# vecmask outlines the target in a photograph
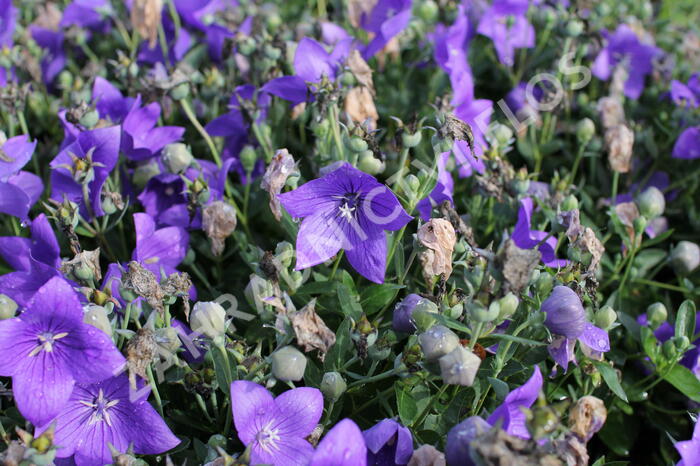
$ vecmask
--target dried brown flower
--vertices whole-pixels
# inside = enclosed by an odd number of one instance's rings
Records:
[[[202,213],[202,223],[203,229],[210,241],[212,255],[219,256],[223,253],[225,246],[225,240],[232,234],[236,227],[237,223],[237,219],[236,212],[233,206],[224,201],[215,201],[205,207]]]
[[[423,445],[416,450],[415,450],[407,466],[445,466],[446,462],[445,455],[441,452],[431,445]]]
[[[451,223],[445,219],[435,218],[427,222],[419,228],[417,236],[419,241],[427,249],[421,252],[419,257],[423,268],[423,274],[427,281],[436,275],[443,275],[446,280],[452,274],[452,255],[456,241],[456,236],[455,231]]]
[[[315,299],[312,299],[305,307],[300,310],[289,315],[289,319],[294,330],[299,345],[303,348],[305,352],[309,352],[315,349],[319,350],[319,357],[322,362],[326,353],[336,340],[335,334],[328,328],[324,322],[315,311]]]
[[[351,89],[345,97],[344,106],[344,110],[350,117],[354,121],[360,123],[366,123],[370,129],[374,129],[379,118],[371,91],[366,87],[356,87]]]
[[[517,294],[527,285],[532,271],[540,261],[540,252],[536,249],[521,249],[517,247],[513,241],[509,239],[502,254],[502,272],[505,279],[505,287],[506,291],[511,291]]]
[[[607,129],[613,128],[621,124],[625,123],[625,116],[623,106],[620,98],[607,96],[599,99],[597,107],[603,127]]]
[[[122,286],[133,291],[137,295],[145,299],[148,304],[159,312],[163,313],[163,303],[164,293],[154,274],[150,271],[146,269],[139,263],[135,261],[131,261],[128,265],[128,269],[122,278]]]
[[[273,157],[264,174],[261,183],[261,187],[268,192],[270,197],[269,204],[271,210],[276,220],[280,222],[281,216],[281,206],[277,196],[281,191],[290,175],[298,172],[293,156],[285,149],[279,149]]]
[[[372,95],[375,95],[375,91],[373,83],[372,73],[372,69],[362,57],[361,53],[355,48],[350,54],[347,61],[348,66],[360,85],[369,89]]]
[[[100,254],[100,248],[92,251],[84,251],[76,254],[74,258],[61,264],[60,269],[63,274],[71,277],[77,281],[88,283],[92,282],[96,283],[103,279],[99,262]]]
[[[601,429],[605,423],[607,416],[607,410],[602,400],[593,396],[585,396],[581,398],[571,407],[569,415],[569,426],[572,432],[585,442],[589,441],[591,437]]]
[[[136,335],[129,340],[127,347],[127,368],[129,372],[129,379],[131,387],[135,389],[137,385],[135,375],[138,375],[147,380],[147,370],[154,358],[156,354],[157,343],[154,331],[145,326],[137,331]]]
[[[634,133],[629,127],[624,124],[618,125],[605,131],[605,142],[608,153],[608,160],[612,170],[621,173],[626,173],[630,171],[631,167],[631,160],[634,142]]]
[[[363,17],[369,14],[377,3],[378,0],[349,0],[347,4],[347,16],[350,23],[356,28],[360,28]]]
[[[131,14],[131,21],[134,28],[141,36],[149,41],[149,47],[152,48],[157,44],[158,28],[161,21],[161,13],[163,6],[163,0],[134,0],[132,5]]]

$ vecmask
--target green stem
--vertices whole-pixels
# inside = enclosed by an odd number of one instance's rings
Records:
[[[131,317],[131,313],[133,304],[132,303],[128,303],[126,307],[123,319],[121,329],[125,331],[128,327],[129,322]],[[118,343],[119,348],[122,348],[125,338],[123,334],[119,336],[119,345]]]
[[[201,410],[208,422],[213,423],[213,419],[212,419],[207,410],[206,405],[203,399],[199,393],[195,393],[195,398]]]
[[[218,167],[221,168],[222,162],[218,151],[211,137],[205,129],[199,122],[192,108],[186,99],[181,99],[180,103],[183,110],[193,126],[196,128],[207,144]]]
[[[337,255],[329,279],[329,281],[333,281],[334,278],[340,262],[344,254],[344,250],[341,250]]]
[[[415,428],[415,427],[420,425],[424,420],[430,412],[435,401],[439,399],[449,386],[448,384],[443,384],[438,391],[436,395],[432,397],[426,406],[416,419],[411,425],[411,428]]]
[[[669,290],[684,293],[688,292],[688,290],[682,287],[677,286],[664,283],[652,280],[649,280],[641,278],[636,278],[631,281],[641,284]]]
[[[618,191],[619,179],[619,172],[615,171],[613,175],[611,200],[613,207],[616,203],[616,199]]]
[[[388,371],[371,377],[358,380],[348,384],[348,390],[351,388],[362,385],[382,380],[392,377],[398,374],[402,371],[398,369],[392,369]]]
[[[396,180],[393,184],[395,186],[399,186],[404,192],[408,191],[402,185],[403,180],[406,162],[409,154],[409,148],[407,147],[402,149],[402,150],[399,162],[399,169]]]
[[[160,415],[164,418],[164,414],[162,405],[162,401],[159,392],[155,379],[154,379],[151,366],[149,365],[147,368],[147,372],[148,380],[153,392],[156,403],[156,406]]]
[[[579,147],[574,163],[572,170],[568,178],[569,184],[574,184],[576,175],[578,169],[587,145],[582,143]]]

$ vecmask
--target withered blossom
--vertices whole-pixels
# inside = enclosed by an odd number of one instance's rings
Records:
[[[634,133],[626,124],[620,124],[605,131],[605,144],[608,154],[608,160],[612,170],[621,173],[628,173],[631,168],[631,161],[634,142]]]
[[[336,342],[336,337],[333,331],[329,329],[321,318],[315,311],[315,306],[316,300],[312,299],[305,307],[300,310],[289,315],[289,319],[294,330],[299,345],[303,348],[305,352],[309,352],[315,349],[319,350],[319,359],[323,361],[328,350]]]
[[[225,201],[215,201],[203,208],[202,215],[202,225],[203,229],[210,241],[212,254],[219,257],[224,251],[226,239],[232,234],[237,225],[237,218],[235,208]]]
[[[274,217],[279,222],[281,218],[281,205],[278,197],[288,178],[290,176],[298,172],[293,156],[289,153],[287,149],[279,149],[273,157],[264,174],[261,183],[261,187],[270,194],[269,205]]]
[[[427,222],[419,228],[417,236],[421,244],[427,249],[421,252],[419,257],[423,268],[423,274],[427,281],[438,275],[443,275],[446,280],[452,274],[452,255],[456,241],[456,236],[454,228],[450,222],[444,219],[435,218]]]
[[[131,21],[134,28],[142,37],[148,40],[149,48],[154,48],[157,42],[158,34],[158,27],[161,21],[161,13],[163,6],[163,0],[134,0],[131,9]]]

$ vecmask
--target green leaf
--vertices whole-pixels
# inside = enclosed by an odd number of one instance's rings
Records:
[[[638,277],[642,277],[646,275],[649,270],[650,270],[668,256],[668,252],[666,250],[657,248],[651,248],[640,251],[635,258],[635,264],[638,269]]]
[[[488,338],[511,341],[517,343],[529,346],[546,346],[547,344],[543,342],[538,341],[506,334],[494,334],[496,333],[488,335]]]
[[[396,397],[399,416],[404,425],[411,425],[418,414],[418,408],[416,402],[408,391],[404,384],[396,381],[395,386]]]
[[[337,295],[341,309],[344,315],[350,317],[355,321],[359,320],[362,314],[362,308],[357,299],[357,294],[353,294],[345,284],[338,284],[337,291]]]
[[[675,326],[675,337],[686,336],[692,341],[695,331],[696,321],[696,311],[695,304],[690,300],[686,300],[680,306],[677,314]]]
[[[609,365],[603,362],[597,361],[592,362],[602,375],[603,379],[611,390],[620,398],[627,403],[628,399],[627,396],[622,387],[618,379],[617,374],[613,368]]]
[[[700,381],[690,370],[683,366],[676,364],[664,378],[668,382],[693,401],[700,402]]]
[[[305,295],[332,294],[336,294],[336,289],[339,284],[337,281],[316,281],[305,284],[299,288],[295,294],[296,295]]]
[[[382,284],[380,285],[372,285],[364,289],[361,295],[361,306],[368,316],[378,312],[394,300],[400,289],[405,287],[401,285],[391,284]]]
[[[645,352],[650,359],[655,365],[658,355],[658,342],[652,330],[646,326],[642,326],[640,329],[640,335],[643,348]]]
[[[509,391],[509,387],[507,383],[501,380],[492,377],[488,377],[488,380],[492,387],[493,387],[494,391],[500,400],[504,399],[508,395]]]
[[[327,371],[337,370],[341,368],[344,361],[346,352],[350,349],[351,342],[350,331],[351,324],[350,320],[345,318],[336,331],[336,342],[331,347],[328,352],[325,360],[324,369]]]

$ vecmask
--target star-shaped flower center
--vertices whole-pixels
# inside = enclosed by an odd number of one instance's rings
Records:
[[[344,218],[348,221],[352,221],[355,215],[355,213],[359,205],[360,197],[360,193],[347,193],[342,196],[335,196],[339,201],[338,209],[342,218]]]
[[[95,423],[104,421],[109,427],[112,427],[112,423],[109,409],[117,405],[120,400],[111,400],[106,399],[103,390],[100,389],[97,397],[94,398],[92,403],[87,401],[81,400],[80,403],[87,407],[91,408],[93,412],[87,424],[91,425]]]
[[[271,427],[272,421],[269,421],[256,435],[256,440],[258,444],[265,452],[269,453],[276,448],[276,444],[280,439],[279,433],[279,429],[273,428]]]
[[[67,332],[63,332],[55,334],[48,332],[43,332],[37,335],[37,346],[33,348],[29,355],[31,357],[39,354],[42,350],[48,353],[52,352],[54,345],[56,341],[69,335]]]

